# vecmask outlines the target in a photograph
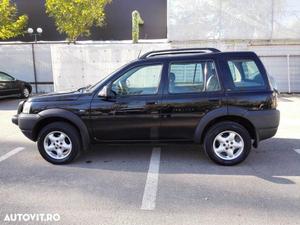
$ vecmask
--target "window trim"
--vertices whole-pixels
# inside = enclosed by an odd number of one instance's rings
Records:
[[[202,94],[203,95],[211,93],[222,93],[223,91],[222,83],[220,77],[218,70],[219,71],[217,63],[215,59],[201,59],[199,60],[196,59],[192,60],[187,60],[173,61],[169,61],[167,67],[168,65],[168,70],[167,72],[165,84],[167,92],[165,93],[168,95],[193,95],[198,94],[196,95]],[[219,83],[220,89],[216,91],[211,91],[193,92],[189,92],[175,93],[171,93],[169,89],[169,78],[171,66],[173,64],[198,64],[202,62],[209,62],[207,61],[211,61],[214,63],[216,71],[216,73]]]
[[[163,73],[165,64],[162,62],[157,62],[153,63],[148,63],[136,65],[129,68],[124,71],[122,71],[122,73],[114,79],[113,79],[109,82],[111,86],[116,80],[117,80],[131,70],[136,69],[134,68],[142,67],[140,68],[146,67],[160,65],[161,67],[160,77],[158,85],[156,92],[157,93],[152,94],[132,95],[116,95],[116,98],[120,99],[121,98],[137,97],[142,96],[146,97],[149,96],[158,96],[159,94],[162,83],[163,77]]]

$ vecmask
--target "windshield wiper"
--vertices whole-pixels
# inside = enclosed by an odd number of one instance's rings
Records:
[[[83,91],[89,88],[90,86],[91,88],[91,85],[87,85],[87,86],[79,88],[79,89],[76,90],[78,91]]]

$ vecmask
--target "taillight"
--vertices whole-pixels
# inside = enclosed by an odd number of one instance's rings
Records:
[[[278,100],[278,94],[275,92],[273,92],[272,97],[271,103],[271,107],[272,109],[276,109],[278,104],[277,102]]]

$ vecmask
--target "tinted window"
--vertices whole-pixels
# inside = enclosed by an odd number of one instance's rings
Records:
[[[191,93],[209,91],[216,91],[220,90],[220,86],[219,81],[217,74],[215,65],[213,61],[202,61],[204,62],[190,63],[171,63],[169,70],[169,93]]]
[[[123,96],[126,95],[140,95],[155,94],[157,93],[160,81],[162,69],[163,65],[150,65],[152,66],[137,67],[128,71],[119,78],[113,82],[112,86],[112,90],[115,94]]]
[[[0,81],[12,81],[13,79],[13,78],[5,74],[0,72]]]
[[[243,89],[248,88],[265,87],[265,83],[261,74],[254,60],[230,60],[228,62],[234,87]]]

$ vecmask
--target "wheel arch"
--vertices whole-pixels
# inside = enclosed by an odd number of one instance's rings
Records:
[[[199,122],[196,129],[194,137],[194,142],[202,144],[205,136],[210,127],[217,123],[225,121],[230,121],[235,122],[241,125],[246,128],[249,133],[251,137],[254,141],[253,146],[256,147],[258,146],[258,136],[255,127],[251,121],[245,116],[246,112],[242,113],[239,109],[239,113],[234,113],[234,110],[228,111],[224,108],[220,108],[216,110],[212,111],[204,116]]]
[[[40,117],[40,119],[36,125],[34,126],[33,133],[35,140],[37,140],[39,133],[40,132],[42,128],[51,123],[56,122],[65,122],[70,124],[75,127],[79,134],[81,138],[81,141],[83,149],[86,150],[88,149],[90,143],[90,139],[88,130],[86,126],[83,122],[78,116],[71,112],[63,109],[49,109],[39,113]]]
[[[25,82],[24,87],[28,88],[30,93],[32,93],[32,86],[30,84],[26,83]]]
[[[32,93],[32,87],[29,83],[25,82],[21,82],[20,86],[19,87],[21,91],[25,88],[28,88],[30,93]]]

